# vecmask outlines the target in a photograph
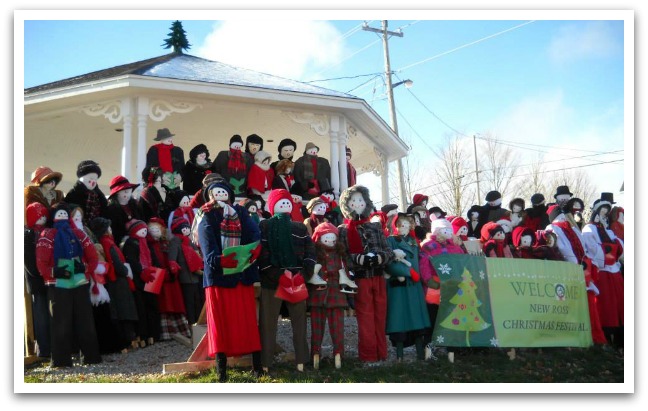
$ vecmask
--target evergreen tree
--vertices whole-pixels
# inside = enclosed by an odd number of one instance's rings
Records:
[[[457,293],[448,301],[456,306],[450,314],[440,325],[445,328],[466,332],[466,345],[470,347],[469,338],[469,333],[481,331],[491,326],[482,317],[478,309],[483,303],[476,297],[476,286],[469,271],[465,268],[462,277],[463,281],[459,284]]]
[[[182,54],[183,50],[188,50],[191,46],[188,41],[186,37],[186,33],[182,26],[181,22],[176,20],[176,21],[172,23],[171,30],[169,34],[167,39],[165,39],[163,45],[166,50],[173,47],[173,51],[176,53]]]

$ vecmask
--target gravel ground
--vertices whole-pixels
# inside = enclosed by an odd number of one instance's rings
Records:
[[[81,365],[78,358],[73,358],[73,367],[52,369],[47,362],[26,367],[24,375],[46,375],[47,380],[55,381],[62,376],[71,375],[108,375],[119,376],[123,382],[128,382],[136,378],[162,374],[164,364],[185,362],[190,356],[193,350],[175,340],[158,342],[151,346],[149,346],[124,353],[102,355],[102,364]],[[275,358],[276,362],[292,361],[291,353],[295,352],[292,345],[292,327],[289,319],[280,319],[278,325],[277,342],[286,352],[278,353]],[[345,317],[345,358],[357,358],[358,354],[357,347],[357,324],[355,316]],[[322,358],[332,358],[332,342],[327,329],[322,345]],[[415,357],[414,347],[407,347],[405,351],[405,360]],[[388,343],[389,355],[388,362],[393,362],[395,358],[395,350]],[[310,319],[308,319],[308,337],[310,346]]]

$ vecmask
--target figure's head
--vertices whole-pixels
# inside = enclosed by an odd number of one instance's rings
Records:
[[[160,240],[163,236],[165,228],[166,230],[166,225],[162,219],[157,217],[151,217],[147,225],[148,234],[155,240]]]
[[[333,248],[337,244],[337,240],[339,235],[338,229],[332,224],[328,222],[324,222],[316,227],[313,232],[312,239],[315,244],[319,243],[329,248]]]
[[[70,219],[70,209],[68,203],[60,202],[54,206],[51,210],[51,218],[53,222],[61,221]]]
[[[405,236],[409,235],[412,230],[414,229],[415,225],[414,219],[412,215],[403,213],[398,213],[396,217],[394,218],[393,222],[394,228],[393,232],[401,236]]]
[[[214,182],[209,185],[208,190],[210,200],[219,201],[230,203],[234,200],[234,194],[233,190],[229,184],[223,180]]]
[[[238,135],[234,135],[230,138],[229,145],[230,150],[242,150],[243,145],[243,141],[241,136],[237,134]]]
[[[148,231],[146,223],[142,220],[132,219],[126,225],[126,227],[129,237],[134,238],[146,238]]]
[[[246,137],[245,151],[253,156],[259,151],[263,150],[263,145],[264,141],[261,137],[256,134],[251,134]]]
[[[171,133],[168,128],[162,128],[164,129],[159,129],[157,130],[157,134],[154,140],[166,145],[170,145],[174,142],[172,137],[176,135]]]
[[[268,199],[268,208],[270,212],[273,216],[277,214],[291,214],[293,207],[292,195],[287,190],[283,189],[275,189],[270,192]]]
[[[374,208],[373,203],[370,198],[369,191],[365,186],[359,185],[355,185],[348,188],[343,191],[340,196],[340,208],[344,217],[348,219],[352,219],[357,217],[362,218],[368,218]]]
[[[306,145],[305,149],[304,154],[307,155],[317,156],[319,151],[319,147],[314,144],[315,143],[309,142]]]
[[[281,159],[292,159],[297,146],[296,142],[288,138],[284,138],[286,139],[281,140],[278,147],[278,152]]]
[[[99,166],[95,161],[91,160],[85,160],[78,163],[76,175],[79,179],[84,185],[88,190],[94,190],[97,185],[97,181],[101,175],[101,170]]]
[[[444,218],[439,218],[431,222],[431,234],[436,237],[437,240],[445,240],[451,238],[453,234],[452,226],[450,222]]]

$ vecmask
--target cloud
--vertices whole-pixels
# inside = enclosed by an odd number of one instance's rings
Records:
[[[205,58],[277,76],[294,79],[303,79],[311,72],[315,72],[339,62],[343,55],[344,47],[340,33],[331,23],[324,21],[284,20],[230,20],[217,23],[211,33],[206,37],[202,46],[198,48],[197,54]]]
[[[617,34],[617,30],[610,22],[602,21],[587,22],[571,24],[561,27],[558,32],[552,39],[548,48],[548,53],[549,57],[554,63],[563,64],[572,62],[583,59],[594,58],[605,58],[622,51],[622,45],[621,41],[623,33]]]

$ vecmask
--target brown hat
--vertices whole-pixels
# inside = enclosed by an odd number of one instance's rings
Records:
[[[56,180],[56,184],[60,183],[63,175],[59,172],[54,172],[51,168],[44,166],[40,166],[32,173],[31,178],[31,183],[37,186],[41,186],[44,183],[52,180],[52,179]]]
[[[160,141],[176,135],[174,134],[172,134],[167,127],[162,129],[158,129],[157,132],[157,136],[153,139],[156,141]]]
[[[318,151],[321,149],[313,143],[312,142],[308,142],[305,147],[304,152],[305,155],[307,151],[313,148],[317,148]]]

